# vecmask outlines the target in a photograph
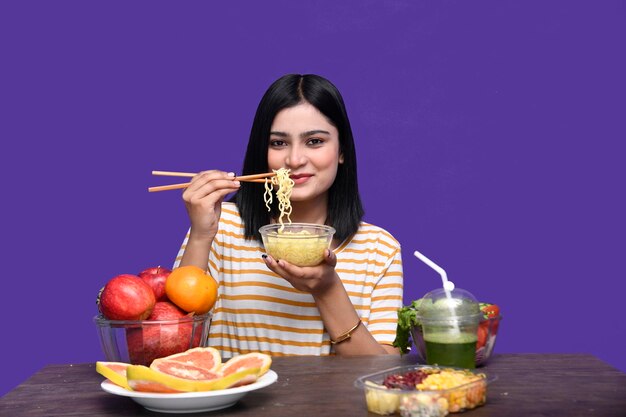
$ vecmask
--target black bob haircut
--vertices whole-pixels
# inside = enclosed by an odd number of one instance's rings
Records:
[[[338,130],[340,146],[340,151],[343,156],[343,163],[339,164],[335,180],[328,192],[328,212],[325,224],[333,226],[336,230],[335,238],[341,241],[356,233],[364,213],[358,190],[356,153],[352,131],[341,94],[331,82],[317,75],[288,74],[276,80],[265,93],[258,106],[252,127],[244,161],[242,175],[268,172],[269,168],[267,159],[271,126],[276,115],[282,110],[306,102],[318,109]],[[236,203],[245,226],[245,238],[261,240],[258,229],[262,226],[270,223],[272,218],[279,214],[275,198],[270,213],[265,205],[263,195],[265,190],[263,184],[242,182],[240,188],[231,200]]]

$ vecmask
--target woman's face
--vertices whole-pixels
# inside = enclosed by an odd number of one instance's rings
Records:
[[[340,153],[339,138],[337,129],[322,113],[309,103],[302,103],[290,108],[284,109],[277,114],[271,126],[268,154],[268,164],[270,169],[276,170],[283,167],[291,170],[291,177],[295,183],[290,200],[296,202],[310,201],[326,195],[334,181],[337,173],[338,164],[343,162],[343,157]]]

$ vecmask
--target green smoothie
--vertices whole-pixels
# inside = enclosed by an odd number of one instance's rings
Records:
[[[432,333],[424,336],[426,353],[426,359],[429,364],[435,364],[443,366],[449,366],[465,368],[475,368],[475,358],[477,337],[476,334],[462,333],[458,334],[442,333]]]

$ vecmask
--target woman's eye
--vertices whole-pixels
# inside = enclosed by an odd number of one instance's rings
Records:
[[[271,147],[280,147],[285,145],[285,142],[282,140],[270,140],[270,143],[269,143]]]
[[[307,143],[310,145],[319,145],[323,143],[324,141],[322,139],[316,138],[312,138],[307,141]]]

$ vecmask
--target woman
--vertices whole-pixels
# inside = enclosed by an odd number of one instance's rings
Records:
[[[261,226],[277,221],[277,208],[268,213],[263,197],[264,185],[256,183],[240,183],[234,179],[235,174],[218,171],[205,171],[194,177],[182,195],[192,224],[174,266],[195,265],[204,269],[219,282],[219,292],[208,342],[226,357],[254,351],[277,355],[327,355],[333,353],[344,355],[398,353],[392,346],[397,320],[397,309],[401,307],[403,283],[400,244],[385,230],[361,221],[363,213],[357,185],[356,158],[352,133],[341,94],[329,81],[319,76],[291,74],[282,77],[271,85],[259,104],[252,128],[244,162],[243,175],[268,172],[284,167],[290,169],[295,184],[291,196],[291,221],[331,225],[337,230],[330,250],[326,250],[324,262],[314,267],[298,267],[265,255],[258,230]],[[231,192],[237,192],[231,202],[222,202]]]

